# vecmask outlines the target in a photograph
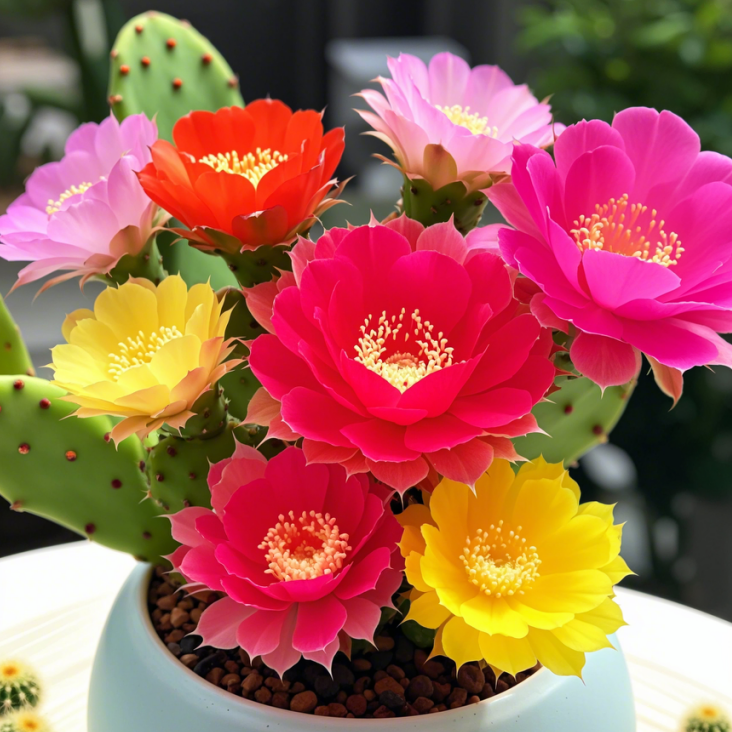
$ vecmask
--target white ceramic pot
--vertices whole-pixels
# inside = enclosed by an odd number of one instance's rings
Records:
[[[88,732],[317,732],[341,730],[392,732],[446,732],[634,732],[636,728],[631,685],[622,652],[607,649],[588,656],[583,682],[576,678],[558,677],[543,669],[516,687],[490,700],[433,715],[381,720],[332,719],[280,710],[237,697],[203,680],[173,657],[156,635],[147,610],[146,599],[151,573],[150,566],[140,565],[135,568],[118,595],[109,617],[98,648],[92,674],[88,718]]]

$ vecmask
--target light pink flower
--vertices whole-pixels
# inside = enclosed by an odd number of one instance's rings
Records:
[[[342,466],[307,465],[301,450],[291,447],[267,462],[258,450],[238,444],[234,456],[211,466],[208,478],[213,510],[193,506],[171,516],[173,536],[183,545],[169,558],[176,569],[196,585],[227,594],[204,611],[197,629],[205,644],[220,648],[243,647],[252,658],[259,656],[281,675],[303,656],[330,669],[334,655],[349,638],[372,641],[383,607],[392,607],[392,596],[401,585],[403,564],[397,545],[403,531],[387,505],[390,493],[366,474],[348,478]]]
[[[732,365],[732,348],[717,332],[732,332],[732,160],[716,153],[700,151],[699,136],[681,119],[670,112],[636,107],[617,114],[611,126],[601,121],[582,122],[567,129],[555,143],[556,164],[549,154],[529,145],[516,145],[513,156],[512,180],[492,187],[489,197],[517,230],[503,229],[498,235],[504,259],[541,288],[531,301],[531,309],[543,324],[575,335],[570,352],[575,368],[602,386],[623,384],[638,374],[640,351],[649,357],[660,386],[676,399],[680,393],[680,373],[692,367],[707,364]]]
[[[316,243],[301,238],[292,250],[293,273],[246,292],[252,312],[270,332],[251,343],[250,367],[270,396],[256,395],[246,420],[269,425],[285,440],[304,436],[303,449],[310,463],[341,463],[352,473],[369,471],[388,485],[402,492],[435,472],[472,485],[496,457],[515,458],[510,438],[539,429],[530,411],[552,385],[556,371],[550,359],[551,334],[513,297],[510,274],[498,255],[490,252],[490,234],[478,228],[464,239],[450,222],[425,227],[403,216],[387,224],[328,230]]]
[[[20,273],[16,287],[56,272],[66,272],[47,282],[43,289],[64,280],[80,276],[83,282],[93,276],[109,272],[125,254],[139,254],[151,235],[157,207],[145,194],[135,175],[151,158],[149,148],[157,138],[157,126],[142,114],[129,116],[120,124],[112,114],[100,124],[88,123],[78,128],[67,140],[64,159],[40,167],[29,177],[25,193],[9,206],[7,213],[0,218],[0,257],[12,261],[31,261]]]
[[[387,60],[392,79],[379,77],[385,96],[373,89],[363,90],[360,94],[374,112],[356,110],[375,129],[372,134],[391,146],[401,170],[411,177],[422,177],[438,188],[457,180],[465,181],[469,191],[485,188],[490,182],[491,174],[509,173],[512,144],[515,140],[543,147],[551,144],[564,126],[553,126],[550,104],[538,102],[526,85],[515,85],[500,67],[482,65],[472,69],[462,58],[449,53],[441,53],[432,58],[428,66],[416,57],[406,54]]]

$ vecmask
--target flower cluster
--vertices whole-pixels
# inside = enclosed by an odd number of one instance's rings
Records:
[[[38,169],[0,223],[0,257],[31,260],[17,284],[54,274],[51,283],[75,275],[112,280],[89,310],[76,310],[63,324],[66,343],[53,349],[54,382],[84,417],[114,415],[113,440],[136,442],[150,497],[168,517],[177,548],[168,558],[191,592],[206,589],[222,596],[204,610],[197,631],[207,646],[244,649],[282,675],[303,659],[331,668],[335,656],[397,629],[405,618],[434,633],[433,654],[515,675],[539,664],[555,674],[581,676],[588,654],[613,647],[612,636],[624,623],[613,589],[631,571],[620,556],[622,532],[609,505],[580,502],[580,490],[567,471],[578,451],[566,446],[561,426],[550,434],[564,462],[547,462],[525,437],[551,429],[541,415],[557,391],[580,384],[590,396],[561,414],[582,413],[590,435],[604,389],[633,383],[645,353],[664,392],[679,399],[684,371],[696,365],[732,364],[731,346],[719,335],[732,329],[732,160],[700,149],[698,136],[672,113],[630,108],[612,122],[584,121],[566,128],[552,121],[550,108],[495,67],[471,67],[451,54],[439,54],[427,65],[409,55],[389,60],[391,78],[361,95],[374,111],[359,113],[392,149],[405,181],[398,214],[362,225],[326,228],[318,238],[309,238],[312,225],[343,190],[334,176],[344,148],[343,129],[325,131],[319,111],[296,111],[271,98],[240,107],[194,111],[176,121],[172,142],[157,139],[155,124],[141,115],[81,127],[70,139],[64,160]],[[171,216],[179,237],[237,276],[241,286],[216,293],[209,284],[145,270],[157,232]],[[507,223],[476,226],[489,199]],[[168,457],[177,468],[157,470]]]

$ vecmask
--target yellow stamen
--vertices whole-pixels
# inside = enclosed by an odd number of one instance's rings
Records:
[[[523,595],[525,590],[532,585],[539,576],[539,567],[541,563],[535,546],[527,546],[527,540],[520,535],[522,527],[518,526],[515,531],[506,528],[502,519],[497,525],[491,524],[488,530],[478,529],[476,537],[466,537],[466,544],[460,557],[471,582],[487,595],[499,598],[506,596]]]
[[[269,565],[265,573],[271,574],[280,581],[310,579],[334,572],[342,568],[343,562],[351,548],[348,544],[349,534],[339,532],[335,517],[326,514],[304,511],[297,519],[291,510],[288,521],[286,515],[280,514],[278,523],[268,531],[258,548],[265,551],[265,558]]]
[[[80,195],[92,187],[93,183],[85,182],[77,186],[73,185],[62,193],[59,196],[58,200],[49,199],[46,209],[47,214],[51,215],[59,211],[65,201],[73,196]]]
[[[216,171],[240,175],[246,178],[256,187],[265,174],[276,167],[281,163],[288,160],[288,155],[273,151],[269,148],[263,150],[258,147],[254,153],[249,152],[240,158],[236,151],[208,155],[200,158],[199,162],[208,165]]]
[[[176,326],[168,327],[164,326],[146,335],[141,329],[135,337],[129,336],[126,341],[118,343],[120,353],[109,353],[110,365],[108,371],[113,377],[117,382],[122,374],[132,367],[150,363],[153,357],[166,343],[183,335]]]
[[[593,250],[602,250],[638,258],[644,261],[653,262],[667,267],[676,264],[684,250],[675,231],[668,234],[664,230],[665,221],[656,222],[657,211],[653,209],[649,211],[647,206],[640,204],[629,204],[628,194],[624,194],[618,200],[612,198],[605,204],[595,206],[595,212],[590,216],[581,215],[574,223],[576,228],[571,230],[580,251]]]
[[[15,678],[20,675],[21,671],[20,667],[14,662],[8,662],[0,665],[0,677],[4,680],[11,680]]]
[[[470,107],[456,104],[451,106],[445,106],[435,105],[437,109],[444,113],[453,123],[461,126],[467,129],[472,133],[478,135],[486,135],[494,138],[498,138],[498,128],[494,126],[489,126],[487,117],[478,115],[480,113],[469,113]]]
[[[394,314],[390,319],[384,310],[376,326],[372,327],[372,315],[368,317],[360,328],[362,335],[354,347],[357,354],[355,359],[403,392],[429,374],[453,365],[453,348],[447,345],[447,340],[442,332],[434,335],[434,325],[421,317],[418,308],[411,315],[412,331],[409,325],[405,326],[404,317],[407,311],[403,307],[398,317]],[[401,334],[402,348],[383,358],[389,346],[397,347],[397,339]],[[416,354],[407,350],[407,344],[412,333],[415,337]],[[390,338],[392,343],[388,344]]]

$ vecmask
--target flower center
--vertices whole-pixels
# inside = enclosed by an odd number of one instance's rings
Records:
[[[356,360],[389,382],[403,393],[414,384],[432,372],[447,368],[453,364],[453,348],[447,345],[447,339],[441,331],[434,337],[434,325],[427,320],[422,320],[417,308],[411,315],[411,325],[405,330],[404,317],[407,311],[403,307],[399,316],[393,315],[389,319],[383,310],[376,326],[372,325],[373,318],[370,314],[360,328],[362,335],[354,347],[357,353]],[[416,354],[406,351],[407,343],[413,331],[415,338],[414,343],[419,349]],[[401,340],[402,350],[395,350]],[[388,357],[384,356],[391,348],[392,352]]]
[[[58,200],[49,199],[46,211],[49,216],[59,211],[65,201],[74,196],[82,194],[95,184],[88,182],[83,182],[79,186],[73,185],[62,193],[59,196]]]
[[[278,523],[268,531],[258,548],[264,551],[269,567],[264,573],[271,574],[278,580],[283,581],[311,579],[332,573],[342,568],[344,559],[352,548],[348,545],[349,535],[340,531],[336,523],[336,519],[328,514],[304,511],[297,519],[291,510],[287,517],[280,513]]]
[[[36,732],[36,730],[40,729],[40,722],[36,718],[30,717],[25,717],[21,719],[20,718],[19,723],[20,729],[24,730],[28,732]]]
[[[539,576],[539,567],[541,563],[535,546],[527,546],[527,540],[520,535],[521,525],[515,530],[507,530],[502,519],[497,525],[491,524],[488,530],[478,529],[475,538],[467,537],[463,553],[460,557],[470,581],[488,596],[499,598],[516,594],[523,595]]]
[[[469,113],[470,107],[456,104],[451,106],[445,106],[435,105],[437,109],[444,113],[452,122],[467,129],[473,134],[487,135],[494,138],[498,137],[498,128],[494,126],[489,126],[487,117],[481,116],[477,113]]]
[[[125,342],[119,342],[119,353],[109,353],[110,365],[108,371],[113,377],[114,381],[118,381],[122,374],[132,367],[150,363],[153,357],[166,343],[183,335],[176,326],[168,327],[163,326],[147,335],[141,330],[134,336],[128,336]]]
[[[269,148],[263,150],[258,147],[254,153],[249,152],[240,158],[236,151],[208,155],[201,158],[199,162],[208,165],[216,171],[240,175],[247,178],[256,188],[263,176],[283,162],[288,161],[288,155],[273,151]]]
[[[0,676],[2,679],[7,681],[12,680],[17,677],[20,673],[20,668],[14,663],[6,663],[0,667]]]
[[[593,250],[602,250],[634,257],[666,266],[675,265],[684,250],[675,232],[667,233],[664,229],[665,221],[656,222],[657,211],[641,204],[629,204],[628,193],[617,199],[611,198],[605,205],[596,204],[595,213],[588,217],[584,215],[574,222],[576,228],[571,230],[580,251]]]

